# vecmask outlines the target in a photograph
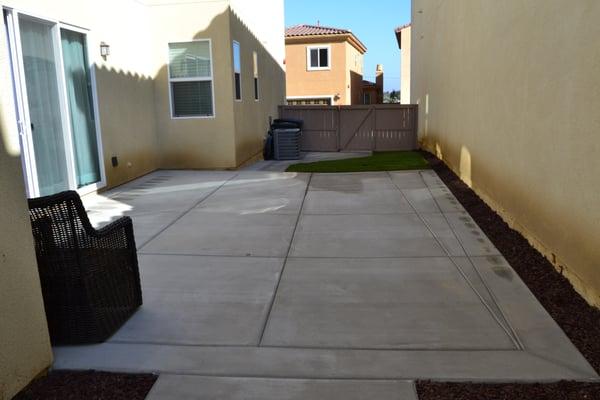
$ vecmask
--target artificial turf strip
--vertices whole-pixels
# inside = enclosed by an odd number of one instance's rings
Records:
[[[52,371],[46,376],[34,381],[19,393],[13,400],[108,400],[144,400],[158,377],[152,374],[136,374],[114,373],[95,371]]]
[[[308,163],[300,163],[291,165],[285,170],[288,172],[303,172],[326,173],[349,172],[386,171],[423,169],[428,169],[429,165],[420,152],[414,151],[394,151],[392,152],[376,152],[369,156],[365,157],[323,161]]]

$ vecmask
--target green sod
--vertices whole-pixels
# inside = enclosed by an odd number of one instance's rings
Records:
[[[425,169],[429,168],[429,164],[418,151],[393,151],[391,152],[378,152],[366,157],[322,161],[309,163],[300,163],[291,165],[285,170],[288,172],[308,172],[323,173],[346,172],[383,171]]]

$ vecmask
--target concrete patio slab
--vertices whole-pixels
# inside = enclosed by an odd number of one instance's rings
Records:
[[[198,208],[206,211],[231,213],[252,214],[272,213],[279,214],[298,214],[301,206],[308,183],[309,174],[283,173],[243,172],[228,182],[208,199],[200,204]]]
[[[352,192],[342,193],[335,191],[316,190],[307,192],[303,210],[303,214],[358,214],[362,213],[377,214],[412,213],[412,208],[399,190],[388,190],[360,192]]]
[[[324,348],[403,349],[516,349],[511,339],[486,308],[481,299],[465,281],[449,258],[359,259],[296,259],[288,259],[262,343],[267,346]]]
[[[181,216],[181,212],[156,212],[152,213],[143,213],[135,215],[132,219],[134,228],[136,245],[139,250],[142,247],[155,236],[161,232]]]
[[[427,227],[432,233],[449,256],[462,256],[466,255],[461,243],[459,241],[454,232],[449,225],[444,215],[440,213],[423,213],[418,215]]]
[[[496,297],[496,301],[505,314],[512,327],[520,339],[525,349],[529,352],[543,358],[568,367],[575,370],[588,371],[592,370],[588,363],[571,342],[533,295],[503,257],[499,256],[490,256],[486,257],[471,257],[473,264]]]
[[[119,187],[117,191],[108,196],[113,200],[132,207],[128,214],[133,215],[140,213],[167,211],[186,211],[238,173],[232,172],[222,172],[211,174],[205,171],[199,171],[194,173],[185,173],[181,175],[176,175],[158,172],[154,176],[139,183],[134,181],[123,187]]]
[[[417,213],[432,213],[441,212],[430,191],[428,188],[416,188],[414,189],[401,189],[401,192]]]
[[[447,254],[416,214],[392,214],[388,215],[374,214],[370,215],[359,214],[357,215],[305,215],[301,218],[295,234],[290,253],[291,257],[360,257],[364,258],[385,257],[437,256]]]
[[[473,256],[501,255],[495,247],[485,235],[482,231],[467,213],[463,211],[464,212],[444,213],[444,214],[450,226],[463,247],[468,256]]]
[[[390,190],[397,189],[386,172],[365,172],[363,173],[337,173],[313,174],[310,184],[309,190],[322,190],[342,192],[371,191]]]
[[[296,215],[276,215],[267,213],[259,214],[227,213],[220,213],[197,210],[192,210],[141,249],[142,253],[206,255],[271,257],[285,257],[287,252],[296,222]]]
[[[333,174],[289,174],[260,171],[159,171],[108,192],[83,198],[94,221],[99,224],[125,214],[133,216],[137,243],[149,240],[139,251],[144,306],[109,342],[98,345],[54,348],[55,368],[148,372],[193,376],[166,381],[162,394],[180,387],[182,397],[197,379],[216,379],[205,382],[208,396],[220,390],[235,397],[238,389],[266,397],[280,393],[316,395],[335,387],[339,393],[356,392],[334,383],[318,387],[312,382],[288,382],[282,380],[371,380],[375,383],[390,380],[434,379],[489,381],[551,381],[561,379],[598,380],[598,376],[464,210],[432,170],[406,172]],[[261,378],[249,382],[237,378]]]
[[[380,400],[417,400],[416,392],[412,382],[402,381],[331,380],[279,379],[206,377],[196,376],[165,375],[160,376],[149,394],[146,400],[215,400],[219,399],[242,400],[359,400],[367,399]]]
[[[111,339],[110,341],[172,344],[221,345],[249,345],[258,343],[283,263],[282,259],[216,257],[152,255],[140,257],[144,304]]]
[[[442,188],[446,188],[446,186],[433,170],[422,170],[418,172],[420,173],[423,180],[428,187],[433,188],[439,187]]]
[[[442,212],[446,213],[461,212],[465,210],[463,208],[458,201],[451,192],[447,188],[443,187],[434,187],[429,189],[436,203]]]
[[[543,382],[563,379],[600,380],[591,367],[583,368],[585,364],[576,369],[524,351],[508,350],[493,351],[483,350],[471,351],[375,350],[324,349],[257,347],[238,347],[230,346],[220,347],[106,343],[99,345],[58,347],[54,351],[56,369],[94,369],[112,371],[152,372],[193,375],[235,377],[299,378],[304,379],[425,379],[493,382],[498,381]]]
[[[400,189],[423,189],[427,187],[419,171],[390,171],[388,173],[393,183]]]

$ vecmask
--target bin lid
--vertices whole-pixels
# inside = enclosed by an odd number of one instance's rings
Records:
[[[298,128],[275,128],[273,131],[277,133],[296,133],[300,132],[300,129]]]

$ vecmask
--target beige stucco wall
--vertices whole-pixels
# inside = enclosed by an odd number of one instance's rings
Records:
[[[345,42],[346,66],[347,66],[346,81],[346,99],[350,100],[348,104],[362,104],[362,86],[364,62],[363,55],[352,45],[348,42]]]
[[[147,39],[150,29],[148,8],[133,0],[105,0],[101,2],[92,0],[62,0],[58,2],[43,0],[0,0],[0,6],[10,7],[22,12],[50,20],[56,20],[88,30],[88,44],[90,51],[90,61],[96,65],[95,69],[105,170],[108,187],[117,185],[154,170],[159,166],[157,137],[154,116],[154,93],[152,69],[147,57],[151,44]],[[100,41],[109,44],[111,53],[105,61],[100,55],[99,50]],[[111,156],[118,156],[119,167],[112,167]],[[135,23],[132,23],[131,15],[136,15]]]
[[[248,2],[235,0],[182,2],[177,0],[108,0],[100,2],[93,0],[63,0],[54,3],[43,0],[0,0],[0,4],[47,19],[58,20],[89,30],[88,41],[92,61],[96,66],[95,71],[107,188],[113,187],[159,168],[235,168],[252,155],[259,152],[270,115],[276,116],[276,105],[283,103],[285,95],[283,66],[284,52],[283,0],[260,0],[262,7],[250,7]],[[170,115],[169,90],[167,72],[168,42],[211,38],[213,59],[215,118],[172,119]],[[262,91],[265,101],[240,108],[242,116],[234,114],[232,73],[231,34],[231,20],[238,21],[240,41],[247,43],[246,50],[253,46],[261,53]],[[99,53],[99,42],[109,43],[111,54],[104,60]],[[261,10],[268,10],[272,24],[261,24]],[[242,72],[244,85],[251,85],[252,70]],[[239,18],[231,19],[231,8],[234,4]],[[118,157],[119,165],[113,168],[111,161],[112,156]],[[244,93],[251,96],[252,86],[244,87]],[[236,131],[236,120],[243,128]],[[248,25],[257,31],[251,34]]]
[[[315,38],[305,42],[298,43],[295,39],[286,41],[286,94],[288,98],[296,96],[332,96],[339,95],[339,99],[333,101],[333,105],[342,105],[351,104],[351,98],[350,93],[347,89],[348,81],[348,70],[346,54],[347,44],[345,40],[332,41],[331,37],[327,38]],[[318,70],[308,71],[307,66],[307,47],[314,45],[331,45],[331,68],[327,70]]]
[[[229,29],[229,2],[201,2],[187,3],[174,1],[170,6],[158,5],[150,7],[152,16],[155,70],[155,111],[159,144],[162,156],[160,164],[161,168],[236,168],[235,147],[235,131],[233,109],[233,85],[230,73],[232,56]],[[167,67],[168,66],[168,42],[188,41],[196,39],[211,39],[212,54],[215,116],[211,118],[198,118],[172,119],[170,115],[169,90]]]
[[[236,165],[244,164],[262,155],[263,141],[269,126],[269,118],[278,118],[278,106],[285,103],[285,72],[283,68],[283,59],[274,58],[281,55],[284,46],[282,38],[284,33],[283,16],[283,7],[280,7],[280,16],[272,16],[274,21],[279,21],[280,26],[274,26],[272,36],[279,36],[280,48],[270,49],[264,46],[260,39],[251,31],[242,19],[248,14],[239,15],[235,8],[230,14],[230,39],[240,42],[242,97],[242,101],[233,101],[235,132]],[[253,54],[255,50],[257,54],[257,59],[259,83],[259,101],[254,100],[254,77]],[[230,67],[228,79],[232,82],[231,88],[233,97],[233,69]],[[274,39],[267,43],[278,43]]]
[[[520,231],[564,273],[589,302],[600,306],[600,152],[600,45],[600,1],[582,0],[566,4],[561,0],[532,0],[521,2],[478,1],[458,0],[450,2],[414,0],[412,10],[412,56],[411,99],[419,104],[419,136],[425,147],[440,155],[448,164],[513,226]]]
[[[401,74],[400,73],[401,79],[400,100],[401,104],[410,104],[411,100],[410,94],[411,82],[411,26],[402,28],[401,33],[401,68],[400,66]]]
[[[52,357],[38,273],[25,196],[25,189],[21,166],[19,145],[14,124],[11,123],[15,118],[11,95],[12,83],[8,74],[0,74],[0,241],[0,400],[10,399],[32,379],[49,367],[52,361]],[[3,72],[8,66],[8,54],[4,29],[0,33],[0,68]]]

